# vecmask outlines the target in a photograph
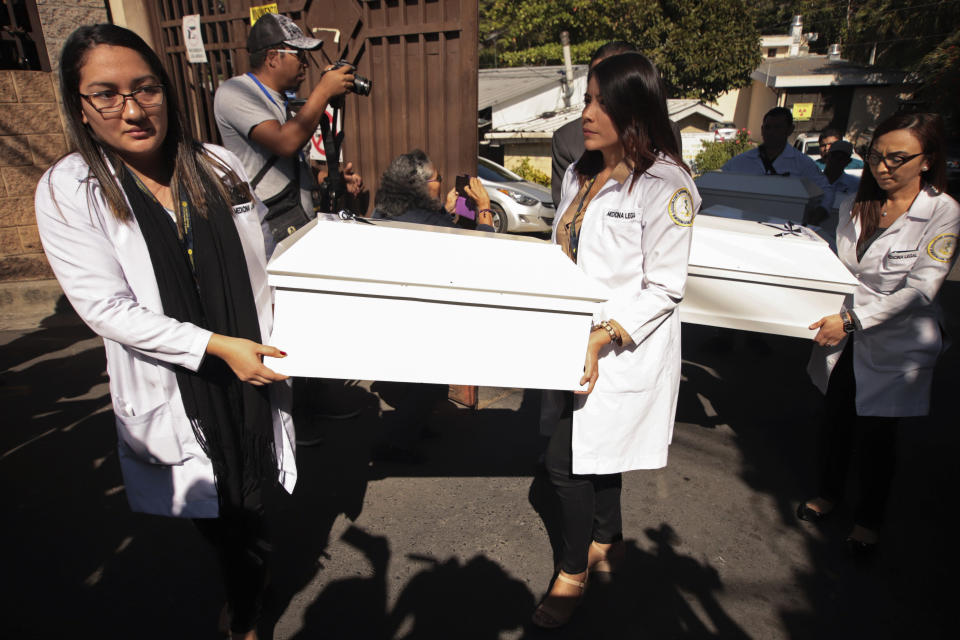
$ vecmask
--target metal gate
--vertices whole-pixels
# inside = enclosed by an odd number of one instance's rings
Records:
[[[294,19],[307,34],[324,39],[324,52],[332,59],[357,60],[358,72],[373,81],[373,91],[367,98],[351,94],[345,99],[343,160],[352,161],[374,194],[381,173],[395,156],[416,147],[428,152],[445,178],[444,190],[452,188],[455,174],[476,172],[477,135],[478,0],[278,0],[278,10]],[[248,70],[248,57],[245,44],[249,26],[249,8],[266,2],[245,0],[160,0],[149,4],[155,41],[188,116],[195,136],[203,141],[220,142],[213,112],[213,95],[221,81]],[[187,63],[181,27],[183,15],[199,14],[208,64]],[[312,54],[319,65],[310,67],[300,93],[303,98],[318,81],[325,60],[321,53]]]

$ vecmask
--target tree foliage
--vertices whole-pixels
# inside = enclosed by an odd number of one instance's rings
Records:
[[[746,86],[760,60],[758,33],[753,25],[751,8],[745,0],[583,0],[481,0],[481,39],[490,43],[481,59],[487,64],[528,65],[558,63],[563,60],[558,35],[566,29],[570,34],[574,62],[587,62],[595,46],[610,40],[626,40],[634,43],[657,64],[673,97],[693,97],[710,101],[731,88]],[[492,61],[494,45],[496,49],[496,61]]]
[[[716,141],[705,141],[694,159],[692,167],[696,174],[700,175],[708,171],[719,170],[728,160],[756,146],[749,139],[749,131],[740,128],[733,139]]]

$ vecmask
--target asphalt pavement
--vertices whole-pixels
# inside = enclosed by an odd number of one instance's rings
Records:
[[[684,325],[684,377],[668,467],[625,474],[623,500],[628,567],[610,584],[591,583],[582,607],[566,629],[546,634],[526,624],[551,577],[557,540],[556,507],[538,460],[546,442],[537,432],[538,395],[525,390],[482,388],[479,411],[442,403],[433,415],[421,465],[370,463],[370,452],[403,395],[386,383],[350,382],[337,389],[338,402],[363,408],[353,420],[319,420],[310,427],[323,443],[298,451],[299,479],[295,494],[271,493],[267,509],[276,547],[261,639],[738,638],[954,638],[956,556],[948,514],[957,510],[959,432],[953,400],[958,387],[958,347],[947,352],[938,370],[932,416],[904,422],[900,431],[899,466],[878,562],[871,568],[854,567],[841,545],[851,523],[847,509],[822,528],[797,521],[793,511],[813,486],[813,455],[820,398],[803,373],[810,346],[805,340],[734,332],[724,339],[709,327]],[[223,593],[214,559],[189,521],[130,513],[119,468],[102,344],[64,310],[33,331],[0,332],[0,393],[4,415],[0,438],[2,581],[1,638],[215,638]],[[960,335],[960,282],[947,282],[942,297],[954,335]]]

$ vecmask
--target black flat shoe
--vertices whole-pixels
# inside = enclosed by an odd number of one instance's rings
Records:
[[[804,501],[799,504],[796,511],[796,514],[799,520],[815,523],[822,522],[832,515],[833,509],[829,511],[825,512],[818,511],[808,506],[807,501]]]

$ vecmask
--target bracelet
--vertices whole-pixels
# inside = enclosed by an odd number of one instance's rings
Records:
[[[622,344],[614,328],[608,321],[604,320],[600,324],[601,327],[606,330],[610,337],[612,343]]]
[[[478,214],[486,213],[490,213],[492,216],[494,212],[491,209],[487,208],[486,209],[482,209],[478,211]]]

